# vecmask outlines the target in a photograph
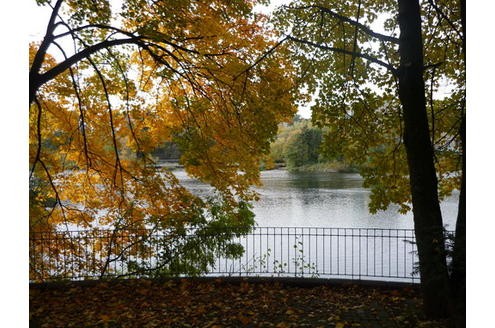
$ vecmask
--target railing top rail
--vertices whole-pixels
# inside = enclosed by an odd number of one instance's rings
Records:
[[[414,229],[410,228],[377,228],[369,227],[365,228],[347,227],[323,227],[301,226],[255,226],[251,233],[260,230],[278,230],[285,231],[310,230],[349,231],[393,231],[414,232]],[[66,230],[48,231],[34,231],[29,233],[33,235],[40,234],[57,234],[72,233],[76,234],[83,233],[106,233],[104,232],[112,233],[123,232],[142,233],[146,232],[147,233],[155,231],[157,233],[165,233],[179,230],[192,231],[202,230],[200,228],[192,228],[171,229],[169,230],[165,229],[161,230],[142,228],[144,229],[132,228],[106,229]],[[449,233],[455,233],[451,230],[445,230]]]

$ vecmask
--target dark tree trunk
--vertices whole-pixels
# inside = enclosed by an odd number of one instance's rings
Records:
[[[459,327],[465,326],[466,302],[466,127],[465,100],[461,107],[461,111],[462,119],[459,131],[461,137],[462,167],[461,188],[459,198],[458,216],[457,216],[452,267],[451,284],[452,295],[455,301],[455,312],[458,316],[457,325]],[[463,59],[465,65],[466,62],[466,15],[465,17],[466,4],[465,0],[460,0],[460,5],[462,29]]]
[[[450,314],[449,295],[449,277],[446,263],[442,217],[438,197],[437,180],[434,162],[433,149],[429,135],[423,74],[423,43],[422,39],[419,0],[398,0],[399,10],[398,19],[401,33],[399,43],[400,64],[399,75],[399,95],[403,110],[404,118],[404,139],[409,169],[415,231],[418,250],[423,298],[425,314],[430,318],[444,318]]]
[[[466,170],[466,160],[465,156],[466,152],[465,139],[465,117],[463,117],[460,130],[462,146],[462,173],[461,188],[459,198],[458,214],[456,224],[454,244],[454,250],[452,260],[451,291],[455,303],[456,327],[465,327],[466,303]]]

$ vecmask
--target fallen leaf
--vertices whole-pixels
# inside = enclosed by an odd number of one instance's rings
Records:
[[[286,312],[287,315],[291,315],[295,314],[295,311],[291,309],[288,309]]]
[[[237,316],[239,320],[243,325],[247,325],[251,322],[251,318],[248,317],[241,314]]]

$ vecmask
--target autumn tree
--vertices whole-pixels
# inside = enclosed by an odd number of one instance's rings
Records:
[[[278,26],[285,34],[284,40],[291,44],[294,62],[304,77],[308,93],[317,95],[312,117],[315,124],[328,129],[325,145],[327,151],[341,153],[359,167],[366,186],[371,188],[370,211],[375,212],[386,208],[393,203],[398,204],[404,213],[412,208],[419,256],[421,280],[426,314],[430,317],[443,317],[454,310],[451,303],[451,291],[456,295],[458,310],[464,308],[462,296],[465,291],[465,253],[465,164],[464,128],[465,120],[465,71],[464,52],[465,38],[464,1],[415,1],[411,0],[385,1],[364,0],[348,1],[312,1],[300,0],[279,8],[276,18]],[[444,241],[442,216],[439,201],[455,189],[461,190],[455,249],[458,259],[452,277],[456,276],[457,282],[450,286]]]
[[[290,63],[279,54],[268,51],[280,45],[274,42],[277,36],[267,28],[266,17],[252,12],[256,1],[167,1],[125,0],[120,8],[114,8],[109,0],[38,0],[36,4],[51,7],[51,13],[43,40],[30,44],[29,99],[30,155],[30,231],[110,228],[116,231],[147,228],[168,233],[169,238],[184,238],[190,231],[209,239],[213,232],[227,236],[249,232],[254,222],[248,202],[257,196],[250,187],[259,183],[259,160],[268,151],[279,122],[290,119],[294,113],[293,99],[295,92]],[[156,168],[151,153],[166,142],[173,142],[180,147],[182,164],[190,175],[212,185],[217,196],[206,199],[196,196],[182,186],[171,170]],[[209,243],[196,243],[193,253],[205,246]],[[115,243],[118,238],[108,238]]]

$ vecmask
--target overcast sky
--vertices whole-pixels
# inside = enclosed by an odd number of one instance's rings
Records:
[[[27,24],[28,38],[29,41],[41,41],[44,35],[46,28],[47,23],[51,12],[50,8],[46,6],[42,7],[37,6],[34,0],[29,5]],[[290,0],[273,0],[269,7],[264,8],[260,6],[256,9],[267,12],[271,11],[279,5],[281,4],[290,2]],[[310,118],[311,112],[308,107],[299,107],[298,114],[306,118]],[[119,4],[120,0],[113,0],[112,2],[116,7],[120,7]],[[53,55],[57,56],[58,54],[54,53]]]

